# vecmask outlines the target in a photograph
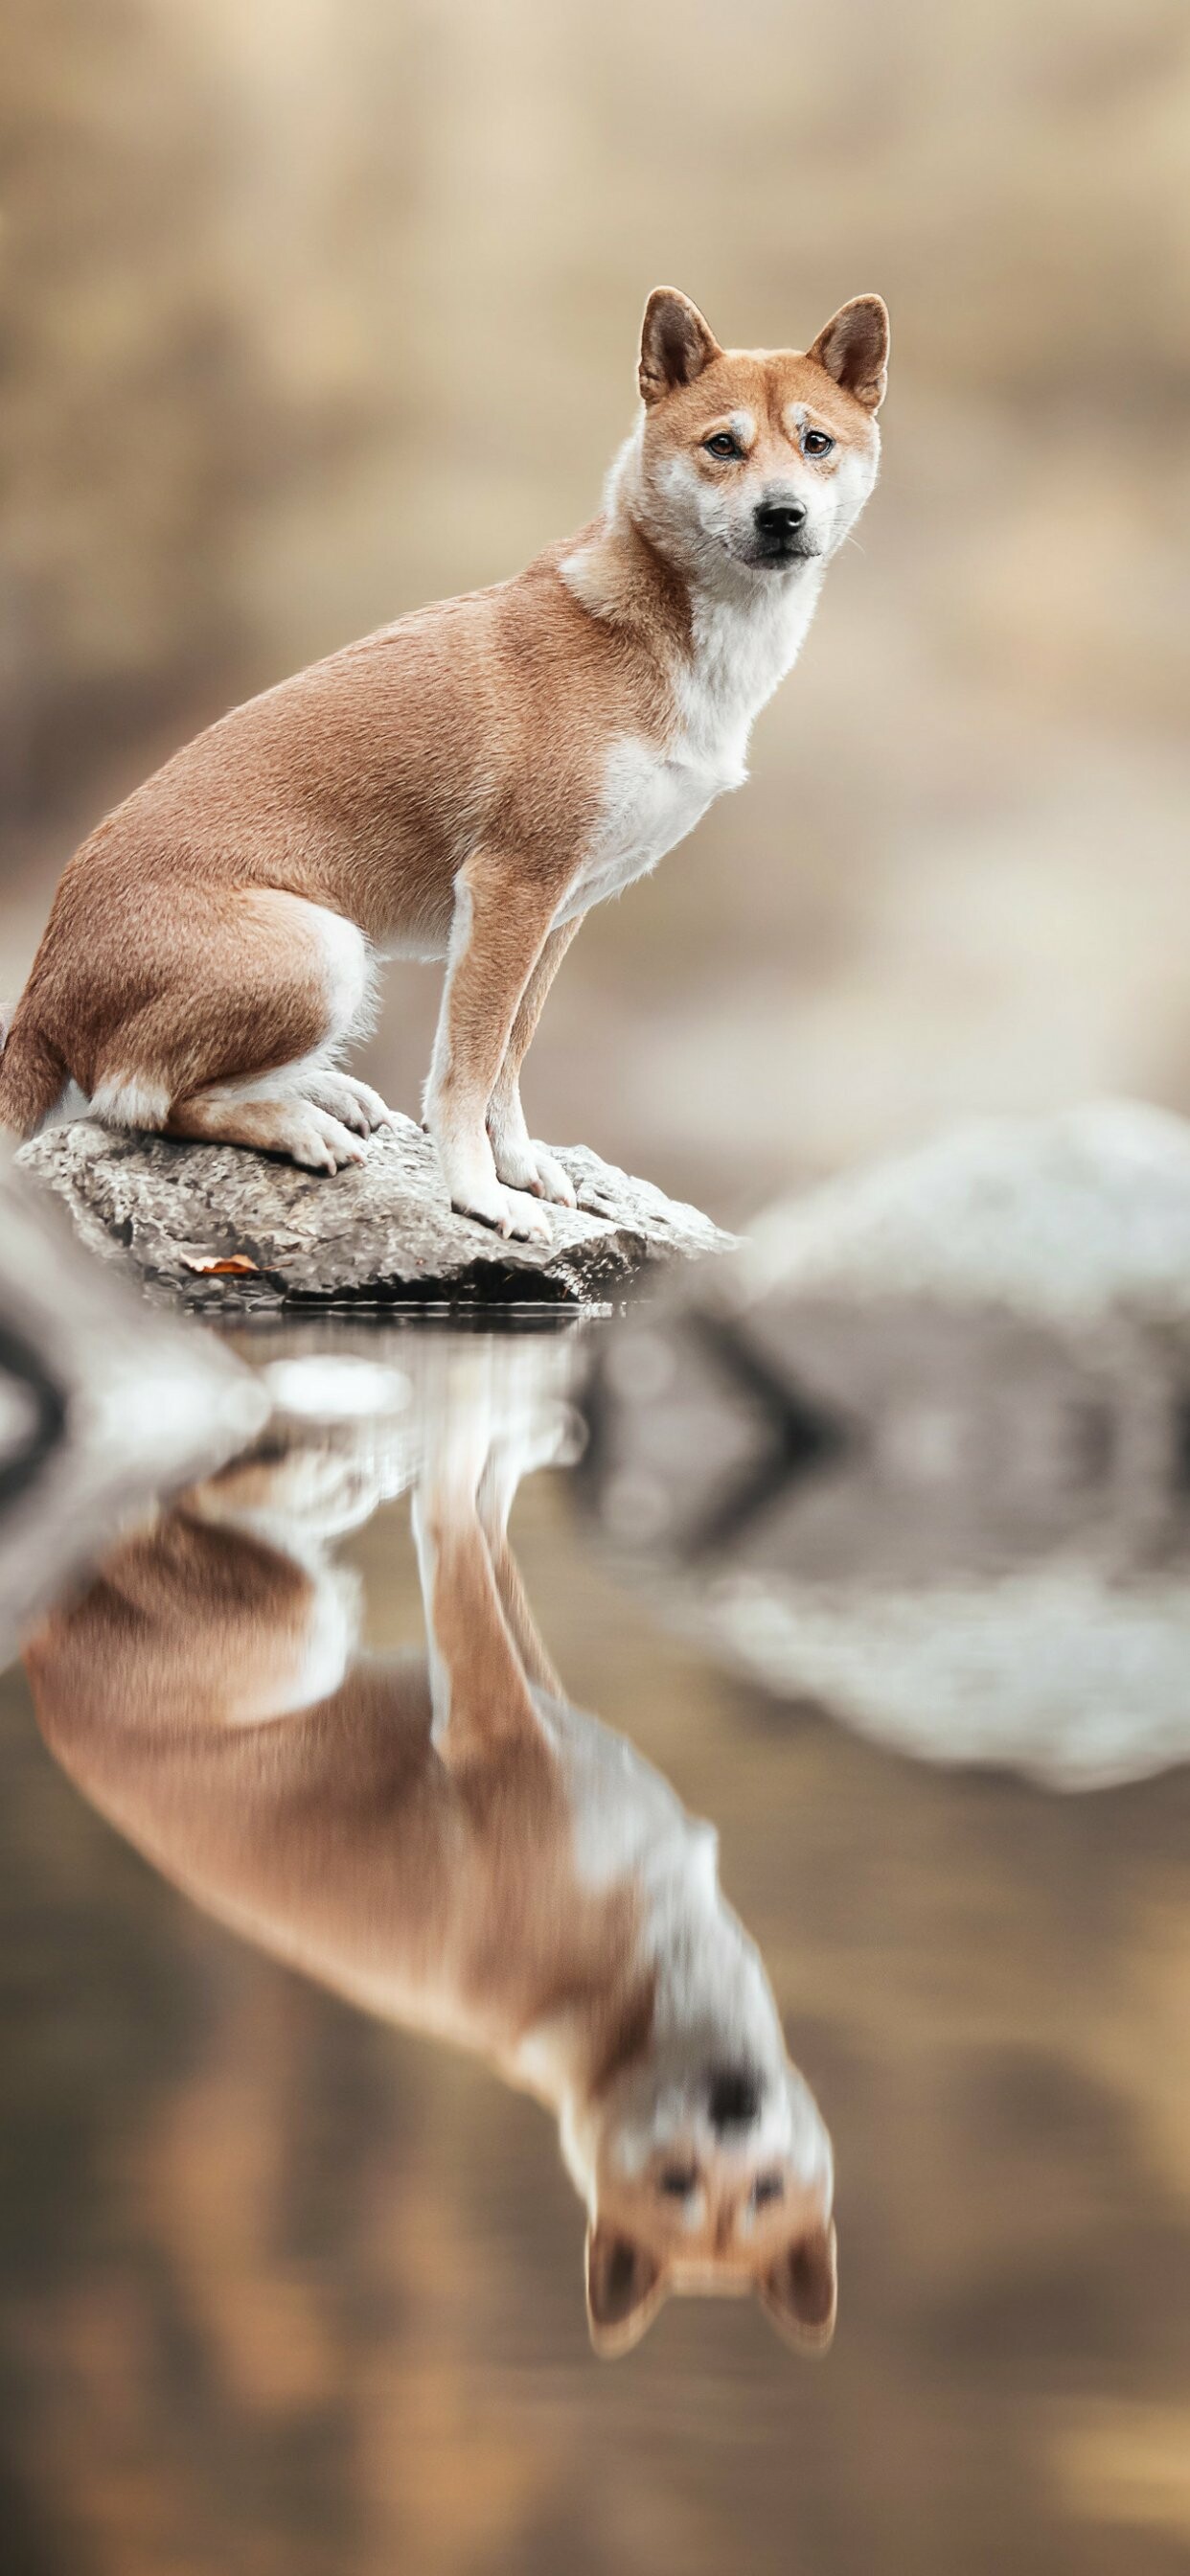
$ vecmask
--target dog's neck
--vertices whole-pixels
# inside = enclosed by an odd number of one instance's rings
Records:
[[[602,514],[560,562],[561,577],[588,612],[641,641],[665,667],[681,729],[693,751],[715,753],[728,743],[741,765],[751,723],[795,662],[821,593],[827,560],[820,556],[780,573],[761,574],[730,559],[720,548],[677,538],[652,505],[643,466],[640,428],[622,446],[607,476]]]
[[[565,2145],[598,2098],[645,2050],[665,2048],[673,2039],[704,2035],[709,2055],[728,2056],[742,2047],[761,2064],[784,2054],[779,2015],[758,1951],[722,1894],[717,1875],[717,1838],[712,1827],[683,1816],[679,1830],[655,1847],[639,1876],[640,1930],[634,1958],[609,1960],[606,1988],[546,2014],[521,2037],[506,2072],[550,2106],[559,2118]]]

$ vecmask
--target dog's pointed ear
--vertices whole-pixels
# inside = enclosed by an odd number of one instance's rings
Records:
[[[834,2334],[837,2305],[837,2250],[834,2224],[830,2223],[794,2237],[783,2250],[779,2259],[757,2285],[762,2305],[783,2338],[805,2351],[825,2351]]]
[[[643,319],[638,378],[640,393],[647,406],[674,390],[693,381],[715,357],[723,354],[699,309],[679,290],[660,286],[650,294]]]
[[[602,2358],[615,2358],[630,2350],[642,2337],[666,2296],[666,2278],[658,2259],[614,2225],[597,2220],[589,2227],[586,2248],[586,2282],[588,2319],[593,2349]]]
[[[830,319],[806,354],[866,408],[875,414],[886,394],[890,332],[889,317],[883,301],[878,295],[868,294],[849,301]]]

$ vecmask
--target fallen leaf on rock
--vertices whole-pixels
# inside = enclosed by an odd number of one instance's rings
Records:
[[[184,1251],[181,1256],[186,1268],[202,1275],[242,1274],[259,1272],[259,1265],[248,1256],[240,1254],[213,1258]]]

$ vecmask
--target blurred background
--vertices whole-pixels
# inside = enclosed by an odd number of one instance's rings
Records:
[[[791,9],[785,0],[608,0],[558,9],[547,0],[201,0],[12,0],[7,50],[4,673],[5,781],[0,988],[16,995],[63,861],[99,812],[226,705],[422,600],[503,577],[595,507],[605,465],[632,418],[638,315],[654,281],[686,287],[727,343],[805,344],[841,299],[874,286],[890,301],[894,343],[882,486],[830,579],[801,667],[756,728],[752,780],[625,902],[590,918],[550,1003],[526,1081],[534,1132],[584,1142],[731,1217],[777,1188],[975,1109],[1045,1105],[1121,1089],[1190,1109],[1190,754],[1187,705],[1190,27],[1175,0],[1030,0],[949,12],[932,0]],[[392,967],[369,1070],[401,1107],[417,1105],[437,998],[436,972]]]

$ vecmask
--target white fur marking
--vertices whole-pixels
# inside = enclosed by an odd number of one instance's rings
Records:
[[[326,1043],[333,1045],[345,1040],[368,1003],[373,972],[366,942],[358,926],[343,916],[320,907],[310,906],[323,954],[325,1002],[331,1024]]]
[[[203,1101],[217,1107],[239,1103],[283,1104],[288,1102],[305,1101],[304,1078],[328,1061],[331,1042],[329,1037],[325,1046],[283,1066],[202,1086],[198,1095]]]
[[[827,495],[816,477],[813,496],[822,550],[783,573],[759,572],[739,556],[741,517],[750,517],[753,498],[706,482],[683,454],[669,456],[646,489],[641,432],[639,427],[614,462],[604,502],[612,522],[625,510],[635,517],[689,579],[693,624],[691,657],[674,656],[671,666],[675,725],[670,741],[659,747],[633,735],[622,735],[608,746],[600,820],[581,867],[554,919],[558,925],[573,919],[646,872],[697,823],[715,796],[744,782],[750,727],[797,657],[817,604],[829,555],[856,514],[874,478],[875,458],[853,454],[839,471],[839,492]],[[561,575],[576,598],[595,615],[603,613],[598,543],[579,548],[562,562]]]
[[[825,567],[816,561],[761,588],[752,580],[746,596],[695,598],[693,661],[674,669],[673,685],[680,730],[663,749],[628,734],[613,741],[607,756],[600,823],[581,867],[554,919],[561,925],[650,871],[664,854],[692,830],[717,795],[743,784],[751,723],[793,663],[811,621]]]
[[[163,1126],[170,1108],[170,1094],[167,1086],[132,1075],[117,1074],[102,1082],[91,1097],[90,1105],[95,1117],[114,1126],[155,1130]]]

